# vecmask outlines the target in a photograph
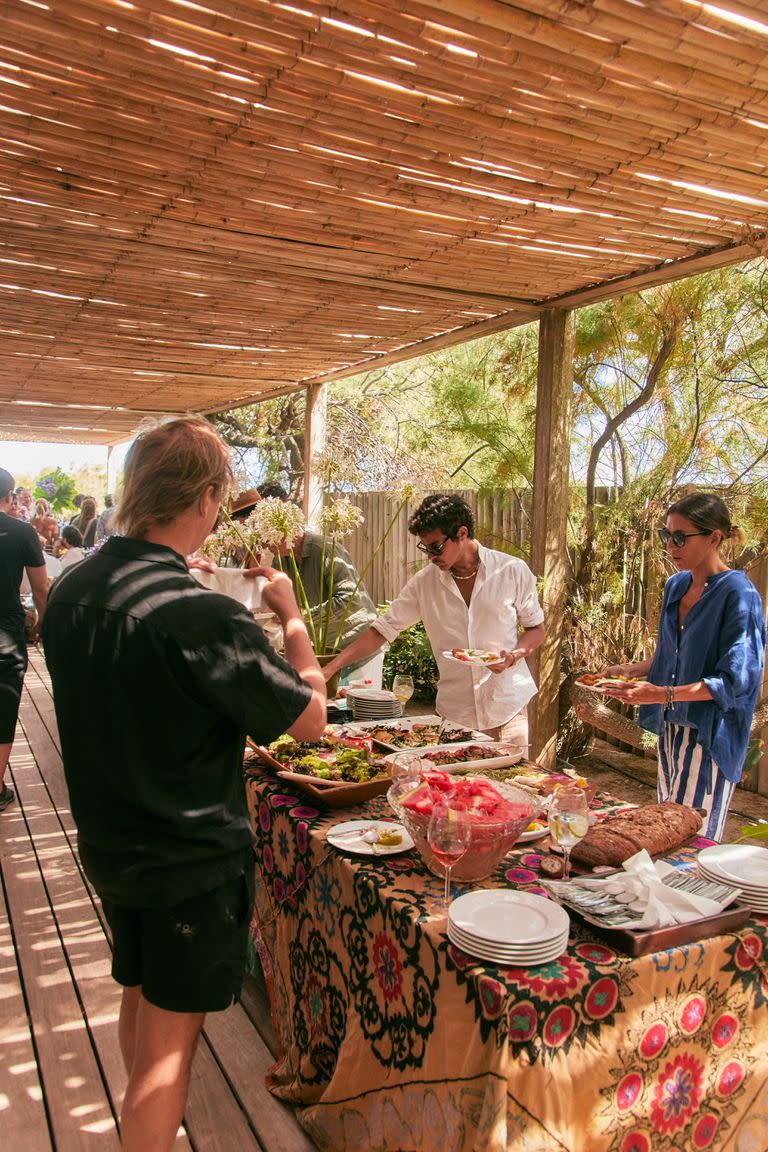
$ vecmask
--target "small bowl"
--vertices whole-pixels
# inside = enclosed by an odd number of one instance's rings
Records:
[[[465,776],[466,780],[481,779],[488,783],[506,799],[522,806],[519,818],[511,820],[485,818],[473,826],[472,841],[467,851],[453,866],[451,874],[458,881],[474,881],[487,878],[514,845],[533,819],[543,810],[538,798],[529,792],[506,783],[488,780],[484,777]],[[395,786],[389,789],[387,796],[388,802],[410,833],[425,864],[434,875],[444,878],[445,868],[434,856],[428,843],[427,835],[429,816],[423,816],[403,807],[399,802],[400,789]]]

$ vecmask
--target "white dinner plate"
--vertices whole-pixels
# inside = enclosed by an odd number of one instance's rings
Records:
[[[448,935],[452,943],[466,953],[487,961],[507,966],[525,967],[548,963],[556,959],[566,951],[568,943],[568,935],[565,934],[545,949],[532,953],[506,952],[496,947],[466,940],[456,934],[455,929],[449,924]]]
[[[548,826],[544,824],[541,829],[537,829],[521,833],[512,848],[521,843],[525,843],[540,839],[549,834]]]
[[[752,888],[763,889],[768,896],[768,848],[746,844],[719,844],[702,850],[698,856],[699,861],[708,869],[713,869],[727,878],[736,881],[741,888],[746,884]]]
[[[543,944],[556,939],[568,928],[570,921],[564,909],[545,897],[507,889],[481,889],[458,897],[450,906],[449,918],[460,931],[493,944]]]
[[[454,656],[452,652],[447,650],[441,652],[442,657],[465,666],[490,667],[497,665],[503,662],[503,658],[497,654],[495,659],[484,658],[484,651],[479,649],[465,649],[468,658],[464,659]]]
[[[533,945],[501,945],[462,931],[450,920],[448,929],[455,942],[469,946],[477,946],[486,951],[509,957],[517,957],[521,959],[534,958],[550,954],[552,950],[564,946],[568,938],[570,928],[565,929],[554,938],[546,943]]]
[[[326,839],[332,846],[354,855],[369,856],[381,856],[399,854],[414,847],[414,841],[403,825],[394,821],[382,820],[358,820],[342,821],[326,831]],[[367,843],[362,837],[365,832],[372,829],[385,827],[389,831],[398,831],[402,837],[401,843],[391,846]]]
[[[764,887],[755,887],[736,881],[731,877],[715,870],[710,870],[699,865],[698,870],[701,876],[707,880],[722,884],[726,884],[737,887],[741,894],[739,899],[752,905],[759,904],[768,908],[768,890]]]

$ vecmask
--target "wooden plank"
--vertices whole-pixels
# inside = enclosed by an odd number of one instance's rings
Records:
[[[56,1144],[70,1152],[110,1152],[119,1148],[115,1116],[75,990],[36,854],[26,834],[11,839],[4,835],[0,844],[0,859],[6,887],[9,914],[16,933],[17,949],[38,1056],[40,1075]],[[34,795],[27,782],[34,770],[34,761],[23,740],[17,739],[14,754],[14,781],[18,790],[20,809],[29,806],[31,817],[36,804],[50,805],[40,782]],[[52,866],[66,867],[58,859]]]
[[[0,1115],[5,1146],[9,1149],[22,1149],[26,1152],[51,1152],[52,1145],[37,1065],[35,1049],[28,1019],[14,941],[3,888],[0,883]],[[18,804],[3,814],[0,824],[0,839],[12,841],[25,836],[23,817]]]
[[[303,505],[306,524],[314,529],[318,529],[323,506],[325,487],[325,477],[317,473],[317,458],[325,449],[326,434],[327,388],[321,384],[306,388]]]
[[[264,1079],[274,1064],[274,1057],[258,1034],[243,1008],[238,1003],[225,1012],[213,1014],[206,1019],[205,1035],[214,1053],[225,1069],[228,1078],[242,1105],[250,1116],[259,1139],[267,1152],[314,1152],[315,1145],[301,1129],[292,1110],[265,1091]]]
[[[570,419],[573,369],[574,313],[559,311],[544,314],[539,323],[539,349],[530,560],[533,572],[544,579],[541,598],[546,630],[545,641],[530,663],[540,691],[532,708],[531,745],[532,758],[548,767],[555,765],[559,712],[560,658],[562,630],[557,624],[562,618],[565,602],[568,561],[566,542],[566,521],[568,502]]]

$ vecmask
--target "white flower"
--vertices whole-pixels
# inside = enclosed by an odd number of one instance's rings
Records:
[[[281,545],[291,547],[296,539],[304,531],[304,516],[301,508],[294,504],[270,497],[260,501],[245,521],[245,533],[248,537],[252,533],[256,541],[273,552],[278,552]]]
[[[229,522],[224,521],[219,526],[215,534],[209,535],[199,549],[200,553],[219,565],[222,560],[233,555],[243,547],[241,538]]]
[[[350,534],[353,530],[364,522],[364,516],[361,510],[347,498],[336,498],[323,510],[320,519],[325,532],[330,539],[339,540]]]

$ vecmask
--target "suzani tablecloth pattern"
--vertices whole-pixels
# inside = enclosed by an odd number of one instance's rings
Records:
[[[529,968],[507,968],[475,961],[449,943],[442,924],[425,916],[425,903],[440,887],[415,853],[375,858],[346,857],[325,844],[324,831],[338,820],[389,812],[383,799],[351,812],[319,813],[285,787],[259,777],[247,783],[256,841],[258,883],[253,937],[265,968],[281,1055],[268,1080],[273,1094],[298,1106],[300,1120],[321,1149],[336,1152],[691,1152],[701,1149],[764,1152],[768,1149],[768,935],[766,918],[754,918],[740,933],[629,960],[574,921],[567,954],[552,964]],[[485,884],[537,890],[537,852],[513,851]],[[680,866],[691,865],[691,850],[678,854]]]

